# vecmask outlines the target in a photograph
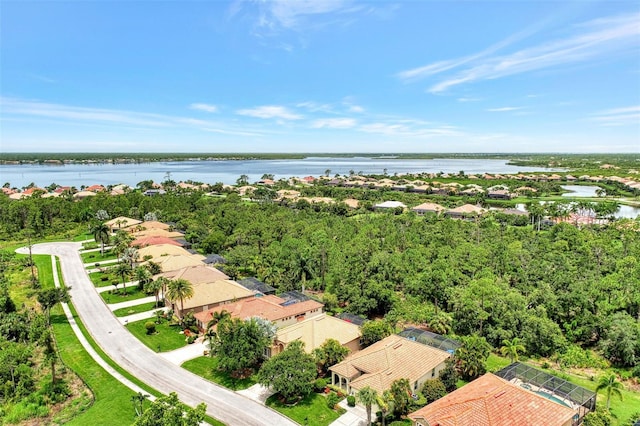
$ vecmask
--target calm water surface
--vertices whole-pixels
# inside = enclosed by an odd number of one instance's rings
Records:
[[[555,170],[536,167],[510,166],[505,160],[481,159],[464,159],[402,160],[382,158],[331,158],[309,157],[304,159],[290,160],[240,160],[157,162],[137,164],[73,164],[60,166],[50,165],[0,165],[0,183],[10,182],[12,187],[23,187],[33,182],[38,186],[46,186],[54,182],[64,186],[77,186],[99,184],[105,185],[121,183],[134,186],[141,181],[150,179],[159,182],[166,180],[168,172],[174,181],[192,180],[197,182],[234,184],[240,175],[248,175],[250,183],[259,180],[264,173],[273,174],[276,180],[294,176],[303,177],[308,175],[319,176],[330,170],[332,175],[337,174],[346,175],[350,172],[369,174],[381,174],[386,170],[391,175],[395,173],[408,173],[431,172],[457,173],[461,170],[468,174],[487,173],[524,173],[540,171],[548,172]]]

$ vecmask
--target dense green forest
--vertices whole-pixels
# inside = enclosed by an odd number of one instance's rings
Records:
[[[103,194],[79,202],[58,198],[11,201],[0,197],[0,237],[4,240],[45,237],[52,234],[69,235],[94,221],[97,210],[106,210],[111,217],[123,215],[141,218],[149,212],[185,231],[187,237],[202,253],[220,253],[229,261],[223,269],[234,278],[253,275],[282,291],[305,288],[318,294],[330,311],[346,311],[370,317],[384,317],[395,326],[407,323],[432,325],[434,329],[460,336],[478,333],[498,348],[505,339],[520,338],[530,356],[558,356],[564,363],[577,365],[603,362],[584,350],[595,349],[616,366],[633,367],[640,356],[640,236],[627,220],[608,225],[579,228],[565,223],[540,231],[528,225],[514,226],[493,215],[467,221],[402,214],[383,214],[302,203],[296,209],[269,202],[255,203],[243,201],[235,193],[221,199],[197,193],[147,197],[135,192],[114,198]]]

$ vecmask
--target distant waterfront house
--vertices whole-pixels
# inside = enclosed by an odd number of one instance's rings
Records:
[[[522,382],[516,383],[505,380],[491,373],[487,373],[483,376],[418,410],[408,415],[414,426],[431,426],[435,425],[460,426],[472,425],[477,426],[509,426],[513,425],[530,426],[568,426],[577,425],[580,418],[577,410],[573,408],[572,404],[543,391],[539,387],[526,384]]]
[[[341,201],[351,209],[357,209],[359,206],[359,200],[350,198],[348,198]]]
[[[354,394],[364,387],[369,386],[381,394],[390,387],[395,380],[404,378],[408,379],[413,392],[417,393],[425,380],[437,377],[440,370],[445,367],[445,362],[451,355],[444,351],[405,338],[397,335],[392,335],[356,353],[349,355],[346,359],[330,368],[332,379],[332,384],[341,388],[348,394]]]
[[[394,210],[400,208],[404,210],[407,206],[401,202],[397,201],[385,201],[385,202],[377,204],[373,206],[373,209],[377,211],[383,211]]]
[[[469,204],[465,204],[465,205],[446,211],[445,215],[451,218],[459,219],[470,218],[478,216],[483,214],[486,210],[480,207]]]
[[[493,190],[488,192],[487,194],[488,198],[495,199],[509,200],[513,198],[513,196],[510,192],[510,191],[502,189],[497,189],[499,190]]]
[[[91,191],[84,190],[82,191],[76,192],[73,196],[74,198],[79,199],[84,199],[84,198],[96,196],[96,193]],[[26,193],[28,191],[25,191],[25,195]]]
[[[322,312],[320,315],[312,316],[294,324],[278,329],[272,346],[269,351],[268,356],[276,355],[284,350],[292,341],[299,340],[305,343],[305,352],[310,353],[315,349],[319,347],[328,339],[335,339],[343,346],[349,349],[352,354],[360,350],[360,343],[361,333],[360,328],[356,325],[328,315]]]
[[[145,191],[144,190],[143,195],[148,196],[155,196],[162,195],[166,194],[166,191],[162,189],[149,189]]]
[[[225,311],[229,312],[232,318],[246,319],[253,317],[259,317],[270,321],[278,328],[294,324],[300,321],[322,314],[323,305],[321,303],[311,300],[296,303],[286,304],[285,300],[279,297],[271,295],[265,296],[257,296],[249,290],[245,289],[250,292],[253,297],[249,297],[210,308],[196,314],[195,317],[201,330],[205,329],[207,324],[213,317],[213,313],[218,312]]]
[[[415,212],[416,214],[421,216],[430,213],[439,214],[447,209],[439,204],[434,203],[430,203],[426,202],[412,208],[411,210]]]

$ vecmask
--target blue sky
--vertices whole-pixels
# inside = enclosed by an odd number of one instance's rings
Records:
[[[636,1],[432,1],[374,2],[310,0],[286,1],[120,1],[1,1],[0,145],[1,151],[43,152],[580,152],[640,152],[640,4]]]

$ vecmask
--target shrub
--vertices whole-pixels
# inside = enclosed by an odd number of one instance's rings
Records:
[[[108,280],[110,278],[107,276],[103,276],[99,279],[102,281],[103,281],[103,282]]]
[[[324,391],[327,386],[327,380],[322,378],[321,378],[314,380],[314,390],[316,393],[320,393],[324,392]]]
[[[188,344],[191,344],[196,340],[197,336],[195,335],[192,335],[188,336],[186,340]]]
[[[632,376],[640,379],[640,365],[639,365],[635,367],[634,368],[632,371]]]
[[[348,395],[347,398],[347,405],[350,407],[355,407],[356,401],[356,400],[355,396],[351,395]]]
[[[156,325],[154,322],[150,321],[149,321],[145,323],[146,334],[149,335],[154,334],[156,331]]]
[[[336,405],[340,402],[341,398],[335,393],[331,392],[327,397],[327,406],[331,409],[335,409]]]
[[[426,380],[423,385],[421,391],[428,403],[430,403],[439,399],[447,394],[447,390],[441,380],[436,378],[434,379]]]

